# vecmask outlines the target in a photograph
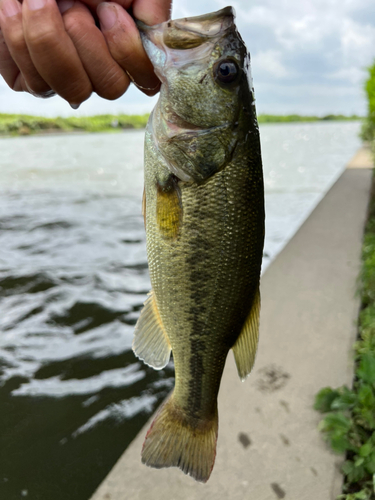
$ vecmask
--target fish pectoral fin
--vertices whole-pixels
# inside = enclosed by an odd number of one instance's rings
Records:
[[[249,375],[254,364],[257,349],[259,333],[260,300],[260,296],[259,285],[253,300],[253,302],[251,310],[245,322],[241,332],[234,345],[232,348],[239,376],[243,381]]]
[[[182,206],[180,189],[178,185],[178,180],[173,174],[163,183],[157,183],[156,215],[157,227],[162,237],[168,241],[173,241],[179,236],[182,222]]]
[[[138,358],[142,360],[148,365],[156,369],[161,369],[166,366],[170,359],[171,347],[168,337],[159,314],[155,300],[153,291],[151,291],[145,303],[135,327],[135,333],[132,347],[135,354]]]

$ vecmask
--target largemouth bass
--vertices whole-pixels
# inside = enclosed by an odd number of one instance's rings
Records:
[[[246,378],[253,366],[258,340],[260,301],[259,284],[264,236],[264,195],[260,145],[250,70],[250,57],[234,23],[234,12],[230,6],[215,13],[167,22],[151,27],[139,24],[143,44],[162,84],[159,99],[149,119],[145,140],[145,188],[143,206],[147,239],[147,250],[152,289],[136,324],[133,346],[135,354],[148,365],[161,370],[168,362],[172,350],[175,368],[175,387],[172,394],[159,410],[147,434],[142,452],[142,462],[156,468],[175,466],[199,481],[207,481],[214,465],[218,427],[217,396],[228,351],[232,348],[240,379]]]

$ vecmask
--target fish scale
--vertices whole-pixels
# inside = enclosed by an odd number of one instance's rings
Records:
[[[208,480],[214,463],[218,426],[217,397],[228,351],[233,348],[239,374],[242,379],[248,375],[253,365],[257,345],[259,314],[259,282],[264,234],[264,194],[259,137],[252,90],[249,86],[247,53],[234,25],[232,8],[227,8],[216,13],[150,27],[141,26],[141,34],[147,52],[163,83],[160,98],[149,120],[145,138],[145,180],[144,207],[148,259],[152,290],[136,325],[133,349],[138,357],[158,370],[167,364],[172,349],[176,374],[174,391],[159,411],[147,434],[142,453],[142,462],[154,467],[177,466],[200,482]],[[189,62],[189,50],[195,58],[202,45],[202,58]],[[213,26],[210,37],[206,35],[209,21]],[[197,28],[201,23],[202,33],[197,40]],[[234,79],[227,84],[227,74],[234,74]],[[207,75],[204,87],[200,84],[203,74]],[[182,55],[184,39],[188,47]],[[193,19],[194,31],[190,27]]]

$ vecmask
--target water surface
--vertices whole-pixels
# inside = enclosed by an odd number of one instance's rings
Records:
[[[24,497],[41,500],[87,500],[153,411],[173,387],[173,368],[171,364],[163,371],[154,371],[137,360],[131,350],[133,328],[149,289],[141,199],[143,188],[143,131],[134,131],[120,134],[71,135],[0,139],[0,499],[12,500]],[[266,193],[266,237],[264,269],[280,250],[339,175],[360,144],[358,137],[359,124],[354,122],[336,123],[266,125],[261,127]]]

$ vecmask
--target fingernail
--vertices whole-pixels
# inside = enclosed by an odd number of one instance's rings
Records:
[[[73,6],[75,2],[74,0],[62,0],[57,3],[60,13],[62,14],[72,7],[74,7]]]
[[[81,103],[77,104],[73,103],[69,103],[72,109],[76,110],[80,107]]]
[[[46,0],[27,0],[27,4],[30,10],[37,10],[41,9],[45,6],[46,2]]]
[[[14,0],[3,0],[2,5],[1,11],[4,16],[7,17],[12,17],[20,12],[22,8],[20,3],[18,1]]]
[[[117,19],[117,13],[114,7],[111,6],[106,3],[102,3],[98,5],[97,12],[100,22],[101,28],[105,30],[110,30],[114,25]]]

